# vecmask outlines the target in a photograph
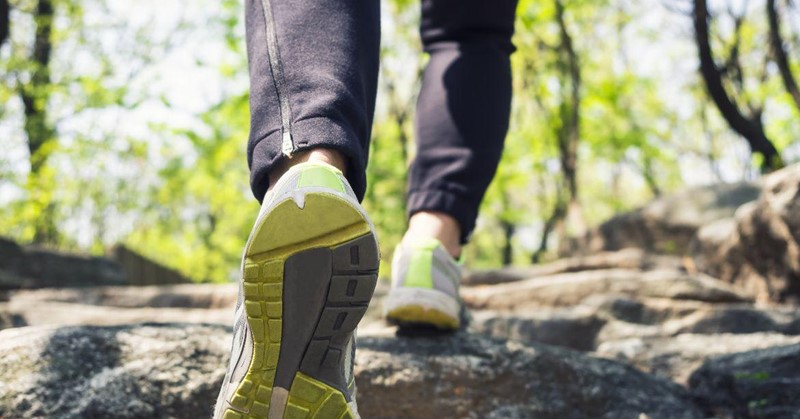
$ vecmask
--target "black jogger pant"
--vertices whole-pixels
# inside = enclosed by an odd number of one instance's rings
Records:
[[[251,186],[256,198],[262,200],[268,187],[268,174],[278,161],[295,151],[322,146],[340,150],[349,158],[347,177],[359,199],[363,199],[366,187],[365,173],[378,78],[380,26],[379,0],[246,0],[246,25],[251,91],[251,128],[248,146],[248,160],[251,170]],[[421,37],[430,60],[424,72],[415,121],[416,156],[409,170],[408,215],[424,210],[444,212],[454,217],[460,225],[464,242],[473,230],[481,200],[497,168],[508,126],[511,97],[511,74],[509,57],[514,49],[512,41],[516,0],[422,0]]]

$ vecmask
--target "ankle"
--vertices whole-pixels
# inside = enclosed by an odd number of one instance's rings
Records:
[[[456,259],[460,257],[462,249],[460,238],[460,226],[454,218],[447,214],[441,212],[429,211],[423,211],[413,214],[409,221],[409,227],[403,238],[420,237],[432,238],[439,241],[452,257]]]
[[[329,148],[312,148],[314,149],[298,151],[292,155],[292,157],[283,157],[269,175],[269,181],[270,185],[268,190],[271,190],[280,178],[292,167],[305,162],[318,162],[325,163],[337,168],[344,174],[346,174],[347,164],[347,160],[344,154],[337,150]]]

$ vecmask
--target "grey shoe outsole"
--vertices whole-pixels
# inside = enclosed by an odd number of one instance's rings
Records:
[[[355,329],[366,311],[376,285],[380,257],[376,238],[371,223],[355,201],[342,195],[314,189],[307,192],[298,203],[293,197],[277,203],[256,226],[245,253],[243,292],[243,304],[246,315],[247,330],[243,353],[251,354],[246,369],[240,361],[241,371],[230,374],[230,388],[223,391],[217,417],[225,419],[244,418],[358,418],[354,400],[355,386],[352,374]],[[309,224],[300,229],[292,229],[304,222]]]

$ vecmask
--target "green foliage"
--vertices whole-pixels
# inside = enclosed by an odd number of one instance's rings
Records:
[[[125,241],[132,248],[147,256],[178,269],[191,278],[203,281],[220,281],[235,277],[244,244],[258,210],[247,185],[248,173],[244,158],[244,148],[249,120],[247,95],[241,95],[225,101],[201,116],[209,131],[206,135],[190,130],[173,131],[175,138],[160,151],[169,160],[159,174],[160,182],[152,186],[142,198],[148,204],[139,215],[135,228]],[[188,140],[193,153],[187,156],[180,139]]]
[[[390,256],[401,239],[407,225],[406,219],[405,194],[407,168],[398,157],[402,155],[399,131],[400,127],[390,121],[380,121],[373,129],[373,140],[371,145],[370,160],[367,171],[368,190],[363,204],[378,229],[378,236],[383,257],[381,269],[382,275],[386,276],[389,271]]]
[[[151,19],[128,20],[119,3],[102,0],[53,0],[55,20],[37,17],[38,0],[13,1],[11,38],[0,50],[0,136],[7,153],[0,155],[0,234],[28,243],[50,230],[45,245],[102,254],[108,246],[121,242],[199,281],[224,281],[235,277],[242,248],[259,207],[249,191],[245,149],[249,120],[241,2],[234,0],[190,5],[200,13],[192,20],[177,12],[164,30],[153,30],[153,21],[165,4],[150,0]],[[720,180],[734,180],[752,172],[749,154],[738,153],[740,142],[713,111],[695,75],[680,93],[663,90],[664,77],[649,73],[632,53],[642,52],[642,45],[630,46],[631,33],[662,44],[691,43],[691,39],[663,39],[676,34],[639,23],[650,7],[626,0],[563,0],[565,24],[570,29],[581,72],[578,162],[578,203],[589,226],[692,181],[701,166]],[[559,132],[569,121],[568,85],[554,0],[520,0],[514,41],[518,51],[512,56],[514,100],[506,148],[499,171],[484,200],[478,226],[465,256],[469,267],[495,267],[503,262],[503,249],[510,245],[513,263],[527,263],[541,240],[544,225],[565,195],[558,143]],[[385,264],[406,229],[405,190],[408,165],[414,154],[413,116],[420,73],[425,61],[417,34],[420,7],[416,1],[390,0],[384,9],[390,19],[382,39],[382,65],[368,176],[369,186],[364,204],[377,226]],[[746,75],[734,89],[740,103],[764,103],[765,128],[780,150],[797,143],[798,114],[774,73],[761,78],[766,30],[758,12],[745,20],[739,31],[740,59]],[[214,34],[228,59],[208,55],[205,44],[192,46],[198,65],[181,71],[214,72],[221,89],[220,97],[186,110],[160,86],[163,59],[201,33]],[[33,49],[37,25],[52,22],[52,56],[46,67],[37,61]],[[734,44],[721,15],[713,48],[725,52]],[[571,229],[568,225],[547,242],[551,259]],[[678,60],[671,68],[684,72],[695,68],[664,52],[662,60]],[[25,113],[24,97],[31,98],[33,112]],[[39,146],[33,156],[28,150],[33,143]]]
[[[580,128],[578,159],[579,196],[583,217],[591,224],[596,224],[617,212],[632,208],[662,190],[670,190],[679,184],[679,173],[675,166],[675,155],[664,145],[672,141],[675,117],[661,101],[654,81],[634,72],[624,61],[620,37],[607,35],[621,32],[634,16],[613,2],[565,1],[566,19],[579,56],[582,78]],[[515,42],[518,51],[511,57],[515,76],[513,114],[502,163],[482,208],[482,219],[470,257],[485,266],[498,265],[503,222],[518,226],[518,230],[540,237],[543,224],[563,193],[558,160],[557,133],[563,123],[563,83],[569,83],[558,76],[562,58],[558,53],[559,30],[554,21],[556,3],[551,0],[520,1]],[[525,250],[516,245],[516,262],[527,263],[534,244],[528,243]],[[645,181],[639,184],[621,183],[632,173]]]

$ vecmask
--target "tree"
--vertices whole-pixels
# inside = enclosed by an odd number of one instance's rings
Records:
[[[132,109],[148,98],[148,92],[131,92],[128,88],[146,66],[184,39],[183,21],[179,21],[166,40],[154,37],[141,27],[112,17],[106,0],[34,0],[13,4],[14,24],[7,33],[0,68],[0,95],[7,104],[0,112],[0,118],[22,128],[15,136],[23,141],[28,152],[27,171],[14,173],[2,180],[24,191],[21,197],[10,205],[6,216],[0,222],[7,230],[2,234],[11,235],[21,241],[52,246],[62,246],[72,239],[62,236],[60,223],[77,210],[64,204],[79,197],[85,201],[77,204],[96,208],[100,202],[88,202],[101,195],[84,193],[82,189],[71,191],[66,189],[79,174],[61,172],[70,168],[91,168],[103,154],[115,147],[126,149],[126,140],[97,128],[78,130],[63,129],[72,122],[106,110]],[[83,148],[90,148],[94,150],[81,167],[75,156],[83,154]],[[116,153],[112,156],[119,161],[124,160],[125,154]],[[95,176],[97,184],[111,179]],[[3,0],[0,6],[9,6]]]
[[[140,195],[146,206],[139,211],[134,229],[125,239],[126,245],[149,257],[180,270],[189,277],[199,281],[224,281],[237,275],[242,248],[258,211],[258,205],[252,196],[246,181],[248,177],[244,154],[249,121],[247,92],[226,98],[200,116],[206,128],[202,130],[161,127],[162,135],[168,133],[177,147],[173,150],[170,144],[165,145],[163,152],[172,156],[158,174],[159,182]],[[179,150],[187,143],[192,146],[190,154]]]
[[[55,131],[48,119],[47,106],[52,92],[51,87],[50,64],[53,47],[53,25],[55,13],[52,0],[39,0],[34,11],[33,18],[35,29],[33,48],[29,58],[30,78],[27,83],[18,79],[16,88],[24,107],[25,122],[24,127],[27,138],[30,160],[30,170],[28,180],[28,187],[31,194],[30,205],[36,207],[38,216],[34,220],[33,243],[51,243],[56,241],[58,232],[54,224],[52,194],[48,189],[49,177],[53,175],[47,171],[46,166],[49,157],[55,146]]]
[[[555,66],[560,88],[560,97],[557,113],[557,122],[554,129],[563,181],[562,188],[558,189],[555,205],[549,218],[545,221],[539,248],[532,256],[532,262],[538,263],[547,248],[550,235],[559,224],[563,227],[565,219],[572,219],[576,223],[582,224],[578,194],[578,159],[577,152],[581,133],[580,129],[581,89],[582,80],[578,55],[575,50],[573,38],[564,17],[565,9],[562,0],[554,0],[554,21],[558,28],[558,42],[555,48],[557,58]]]
[[[694,32],[700,65],[700,72],[710,95],[720,112],[732,129],[747,140],[753,152],[762,156],[763,160],[761,165],[762,171],[769,171],[777,169],[784,165],[781,156],[771,140],[766,135],[762,120],[763,106],[749,103],[749,115],[745,115],[726,88],[722,78],[726,75],[730,75],[741,82],[743,70],[738,60],[740,33],[744,16],[740,15],[735,17],[734,41],[731,50],[729,59],[724,67],[720,67],[715,60],[709,38],[711,17],[705,0],[693,0],[693,18]]]
[[[781,34],[780,19],[776,6],[776,0],[766,0],[766,8],[769,25],[770,43],[773,59],[779,70],[784,87],[791,97],[799,111],[800,109],[800,90],[792,73],[790,66],[787,52],[784,45],[784,41]]]

